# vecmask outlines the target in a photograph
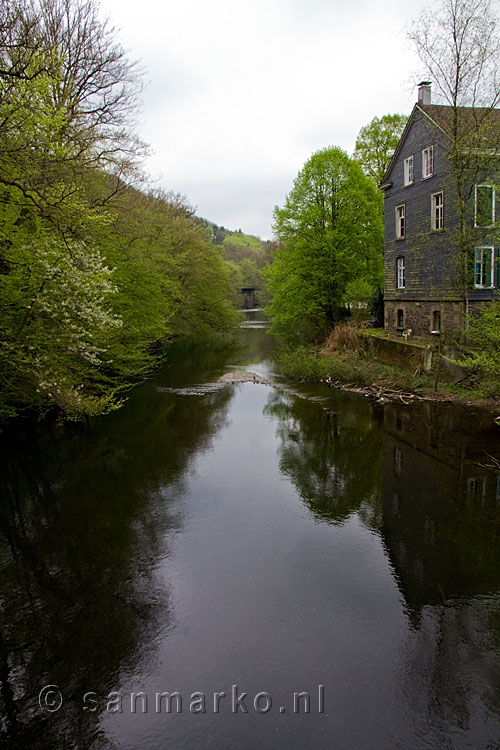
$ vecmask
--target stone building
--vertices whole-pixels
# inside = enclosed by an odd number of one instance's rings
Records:
[[[385,232],[384,274],[385,278],[385,329],[396,334],[410,329],[415,336],[439,334],[448,340],[454,338],[463,327],[466,316],[477,312],[483,304],[497,297],[499,284],[498,261],[500,246],[500,233],[496,219],[498,212],[498,196],[497,183],[500,178],[500,110],[435,105],[431,104],[431,86],[427,81],[419,85],[418,98],[380,187],[384,190]],[[465,197],[467,243],[458,243],[459,221],[456,172],[450,158],[453,128],[463,134],[462,164],[460,185]]]

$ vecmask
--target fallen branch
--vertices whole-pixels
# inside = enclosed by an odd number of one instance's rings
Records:
[[[395,389],[385,388],[374,384],[364,387],[356,386],[353,384],[347,384],[327,379],[327,383],[328,387],[340,390],[364,395],[373,400],[382,403],[386,401],[393,401],[400,402],[407,406],[412,402],[417,401],[435,401],[452,402],[451,397],[434,394],[426,396]]]

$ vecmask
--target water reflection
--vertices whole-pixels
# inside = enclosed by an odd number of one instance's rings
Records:
[[[342,523],[354,513],[358,514],[369,528],[379,529],[381,525],[381,497],[380,490],[382,473],[381,410],[374,410],[362,399],[344,394],[333,394],[323,409],[319,403],[310,400],[306,392],[303,398],[298,398],[279,391],[273,391],[268,399],[267,412],[277,418],[278,424],[280,469],[295,485],[302,499],[317,518],[335,524]]]
[[[400,662],[399,686],[405,698],[407,716],[416,728],[416,737],[421,740],[424,747],[463,748],[483,748],[493,750],[498,749],[498,727],[500,719],[500,662],[499,658],[500,636],[500,595],[496,593],[488,597],[474,596],[445,604],[426,606],[420,611],[418,626],[410,633],[398,657]]]
[[[499,433],[490,413],[460,406],[429,403],[406,406],[388,403],[381,412],[375,405],[373,413],[362,399],[348,403],[336,394],[320,405],[311,403],[307,398],[297,399],[276,392],[270,397],[267,410],[279,419],[280,469],[295,485],[305,505],[323,522],[338,524],[355,514],[369,527],[380,533],[395,579],[400,590],[410,627],[396,654],[395,689],[403,703],[412,748],[498,747],[498,724],[500,717],[500,483],[497,463],[500,458]]]
[[[387,405],[384,411],[384,515],[383,534],[404,596],[413,618],[418,621],[419,610],[423,605],[443,603],[451,599],[488,594],[500,590],[500,552],[498,537],[500,529],[499,472],[487,466],[493,463],[491,455],[500,458],[499,431],[488,412],[473,411],[465,407],[427,403],[413,406],[408,409]]]
[[[498,534],[500,529],[499,484],[491,454],[500,457],[497,428],[488,412],[474,411],[462,406],[437,405],[428,403],[405,409],[389,405],[384,408],[384,483],[383,536],[406,606],[412,628],[400,656],[402,689],[420,734],[434,747],[497,747],[497,727],[500,711],[500,549]]]
[[[272,341],[262,329],[246,329],[243,334],[249,348],[180,343],[168,369],[136,390],[124,410],[83,428],[71,427],[30,445],[4,445],[0,481],[0,635],[1,739],[11,747],[124,747],[160,750],[168,742],[175,747],[306,748],[495,748],[500,717],[500,569],[498,472],[486,466],[500,456],[499,432],[488,413],[432,404],[370,406],[366,399],[314,386],[301,386],[298,394],[248,383],[232,388],[215,385],[223,371],[256,363],[259,372]],[[94,691],[100,697],[116,689],[228,690],[238,680],[246,689],[277,694],[326,685],[327,713],[294,718],[275,712],[268,715],[183,717],[109,715],[81,710],[84,691]],[[65,697],[64,711],[48,716],[38,709],[38,692],[46,683],[59,684]]]
[[[175,501],[182,491],[182,475],[187,471],[192,454],[206,447],[225,419],[231,392],[227,389],[209,393],[188,401],[160,391],[154,381],[143,386],[122,411],[103,420],[96,420],[90,429],[66,428],[53,443],[47,437],[36,447],[4,445],[1,473],[0,535],[0,678],[2,690],[2,711],[1,739],[15,747],[102,747],[106,745],[97,730],[98,712],[82,711],[83,693],[93,691],[101,696],[114,689],[123,670],[145,673],[159,640],[173,623],[169,591],[164,579],[155,574],[157,557],[168,558],[169,533],[182,525],[182,513]],[[39,710],[38,693],[45,684],[59,685],[65,698],[64,710],[48,715]]]

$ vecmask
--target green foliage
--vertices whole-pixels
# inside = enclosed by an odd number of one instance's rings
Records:
[[[229,263],[232,270],[233,286],[236,291],[244,287],[256,287],[254,296],[256,305],[262,306],[268,302],[268,296],[264,279],[261,272],[264,267],[271,259],[276,246],[274,242],[264,241],[257,237],[245,234],[241,230],[234,232],[215,225],[205,220],[201,220],[202,225],[206,226],[214,245],[220,247],[224,259]],[[241,298],[238,303],[241,305]]]
[[[3,280],[0,327],[3,343],[1,353],[4,388],[3,398],[7,414],[34,401],[40,405],[51,401],[71,417],[108,409],[111,395],[95,377],[94,372],[102,364],[114,330],[122,325],[121,319],[112,313],[107,299],[117,291],[112,281],[112,272],[105,264],[98,250],[76,242],[68,248],[50,236],[41,235],[35,243],[22,245],[17,249],[15,266]]]
[[[349,308],[351,312],[353,320],[358,321],[367,319],[371,312],[371,308],[372,302],[376,289],[373,284],[367,278],[355,278],[346,285],[345,298],[345,303]]]
[[[363,279],[372,287],[381,283],[383,270],[383,240],[382,197],[371,179],[364,175],[359,164],[350,158],[341,149],[332,147],[316,152],[306,163],[296,179],[283,208],[276,207],[274,215],[276,233],[281,243],[272,262],[264,273],[272,299],[266,309],[271,319],[274,332],[286,340],[314,339],[323,336],[334,321],[338,319],[344,307],[348,285]]]
[[[175,195],[138,191],[125,182],[137,175],[141,146],[126,126],[139,84],[134,70],[106,24],[99,21],[94,0],[47,0],[24,4],[6,0],[0,34],[0,265],[0,422],[28,410],[42,412],[55,406],[69,419],[106,412],[120,404],[121,392],[154,367],[171,339],[188,334],[231,329],[236,324],[234,266],[226,262],[185,200]]]
[[[379,118],[375,116],[368,125],[362,127],[358,135],[353,156],[361,165],[364,172],[375,180],[377,184],[381,182],[405,127],[408,117],[398,114],[388,114]]]
[[[494,301],[484,307],[478,317],[471,319],[467,333],[466,342],[463,346],[463,356],[456,362],[461,366],[478,373],[485,384],[486,392],[490,395],[498,395],[500,388],[500,301]]]
[[[363,349],[338,353],[329,353],[325,350],[305,345],[299,345],[295,347],[284,347],[278,350],[275,356],[276,362],[280,373],[295,380],[306,381],[324,381],[329,377],[333,382],[337,381],[346,384],[355,384],[359,386],[367,386],[375,383],[381,387],[410,389],[416,385],[409,374],[389,365],[376,362],[372,358],[365,356]]]
[[[230,248],[234,249],[239,248],[258,254],[263,254],[264,250],[264,243],[259,238],[241,233],[231,233],[224,238],[223,244],[226,248]]]

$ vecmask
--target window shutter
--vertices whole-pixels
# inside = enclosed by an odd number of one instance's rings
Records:
[[[490,286],[492,277],[492,257],[493,253],[488,251],[484,252],[485,278],[485,286],[488,287]]]

